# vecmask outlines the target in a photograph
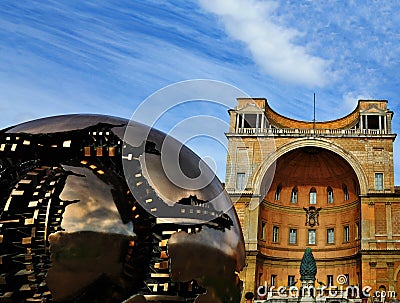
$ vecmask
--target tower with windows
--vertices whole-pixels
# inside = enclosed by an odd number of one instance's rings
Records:
[[[241,277],[245,280],[245,291],[254,291],[261,285],[289,286],[300,279],[298,269],[305,247],[311,247],[318,266],[317,279],[326,285],[337,286],[337,276],[344,275],[349,285],[368,285],[377,290],[383,287],[387,290],[395,290],[400,293],[400,195],[394,183],[393,143],[396,137],[392,132],[391,124],[393,112],[388,109],[386,100],[360,100],[355,110],[346,116],[335,120],[315,123],[295,120],[281,115],[272,110],[264,98],[239,98],[237,106],[230,110],[230,130],[226,135],[228,139],[228,151],[226,177],[226,189],[234,202],[244,232],[247,254],[247,266]]]

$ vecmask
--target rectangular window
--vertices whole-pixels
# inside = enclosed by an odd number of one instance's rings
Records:
[[[273,226],[273,234],[272,241],[276,243],[277,242],[279,242],[279,227],[277,226]]]
[[[350,240],[350,226],[344,226],[344,242],[349,242]]]
[[[296,244],[297,242],[297,229],[290,229],[289,232],[289,244]]]
[[[383,173],[375,173],[375,189],[378,190],[383,190]]]
[[[266,222],[262,222],[261,231],[261,240],[265,240],[264,241],[266,240],[266,236],[267,232],[266,233],[267,224]]]
[[[277,275],[271,275],[271,286],[278,286],[276,285],[277,281]]]
[[[327,285],[328,287],[333,286],[333,275],[327,275]]]
[[[290,286],[294,286],[296,284],[295,277],[294,275],[289,275],[288,278],[288,284],[289,288]]]
[[[317,193],[315,192],[310,192],[309,203],[312,204],[316,204]]]
[[[308,244],[315,245],[316,243],[316,230],[308,230]]]
[[[246,186],[246,173],[237,173],[236,180],[236,190],[244,190]]]
[[[327,243],[330,244],[334,244],[334,228],[331,228],[327,229]]]

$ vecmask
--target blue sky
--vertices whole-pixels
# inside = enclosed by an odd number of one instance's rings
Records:
[[[396,1],[280,1],[243,0],[105,1],[44,1],[1,1],[0,7],[0,94],[1,128],[39,117],[69,113],[99,113],[129,118],[141,102],[158,90],[173,83],[190,79],[211,79],[226,82],[254,97],[265,97],[273,108],[281,114],[300,120],[312,120],[313,92],[317,95],[317,121],[329,120],[346,115],[354,109],[359,98],[387,99],[389,108],[395,112],[393,129],[397,134],[400,129],[400,97],[398,73],[400,69],[400,4]],[[196,105],[179,107],[164,116],[170,125],[196,114],[213,115],[227,121],[228,117],[225,109],[219,106],[211,107]],[[218,175],[224,180],[225,149],[222,145],[211,149],[211,155],[216,163]],[[193,143],[193,148],[202,155],[210,153],[211,139],[203,146]],[[396,184],[400,184],[400,161],[395,155]],[[400,149],[398,139],[395,144],[395,154]],[[159,123],[160,128],[167,127],[167,123]]]

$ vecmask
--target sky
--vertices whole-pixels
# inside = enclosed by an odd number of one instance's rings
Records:
[[[250,97],[265,97],[273,109],[283,115],[296,119],[309,121],[313,120],[313,94],[316,94],[316,121],[335,119],[346,115],[355,109],[358,99],[387,99],[389,108],[394,111],[393,130],[397,134],[400,129],[400,92],[399,87],[400,53],[400,4],[396,1],[294,1],[222,0],[74,1],[0,1],[0,129],[32,119],[53,115],[73,113],[95,113],[130,118],[143,102],[151,100],[156,92],[177,82],[195,79],[210,79],[229,84]],[[220,104],[192,103],[172,107],[157,123],[157,127],[167,132],[176,125],[196,115],[212,116],[226,123],[229,119],[226,108]],[[226,142],[209,138],[194,138],[187,143],[203,157],[212,157],[219,177],[225,180]],[[396,155],[400,149],[400,142],[395,140],[395,184],[400,186],[400,160]],[[150,107],[157,109],[158,105],[153,102]],[[228,131],[221,126],[220,132]]]

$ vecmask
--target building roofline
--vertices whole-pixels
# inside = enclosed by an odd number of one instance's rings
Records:
[[[315,125],[319,127],[316,128],[329,128],[327,127],[321,127],[325,124],[330,124],[351,118],[352,116],[356,116],[355,119],[351,119],[351,122],[358,122],[359,104],[357,104],[356,108],[351,112],[345,116],[336,119],[330,120],[321,121],[317,121],[316,120]],[[314,125],[314,121],[310,121],[300,120],[284,116],[276,111],[266,102],[266,109],[268,108],[271,112],[278,116],[295,123],[304,123],[311,126],[312,129]],[[343,127],[347,126],[353,123],[346,123]]]
[[[258,98],[237,98],[238,104],[239,104],[243,101],[249,101],[249,103],[253,103],[259,106],[262,104],[261,108],[265,113],[268,121],[273,125],[279,128],[297,128],[310,129],[314,128],[314,122],[295,119],[283,115],[274,110],[269,104],[266,98]],[[361,103],[370,102],[381,102],[388,103],[388,100],[369,100],[359,99],[357,105],[354,110],[348,114],[342,117],[336,119],[323,121],[315,121],[315,128],[325,128],[340,129],[351,128],[359,121],[359,117],[361,108]],[[243,108],[246,104],[243,102],[242,104]],[[235,109],[240,111],[240,108]],[[387,108],[385,110],[390,112]]]

